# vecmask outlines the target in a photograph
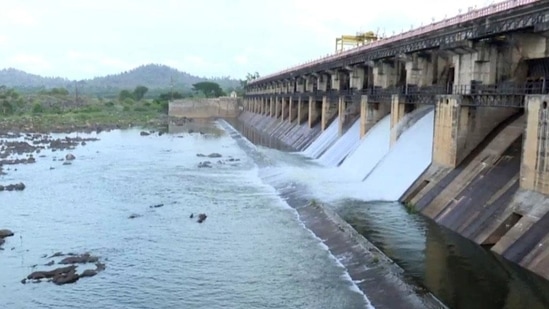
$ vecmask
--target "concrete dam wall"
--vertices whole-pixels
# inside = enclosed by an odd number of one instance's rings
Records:
[[[168,113],[170,117],[183,118],[183,117],[195,119],[220,117],[225,118],[234,118],[239,115],[242,102],[240,98],[223,97],[219,98],[192,98],[173,101],[169,103],[169,111]]]
[[[549,242],[549,199],[544,191],[547,186],[543,174],[544,165],[539,165],[545,152],[544,145],[546,126],[538,117],[548,117],[543,107],[544,98],[530,96],[527,110],[512,108],[470,108],[445,97],[434,107],[432,161],[423,173],[408,189],[399,200],[436,221],[511,261],[520,265],[539,275],[549,279],[547,251],[545,244]],[[335,139],[326,145],[323,153],[327,153],[331,146],[338,147],[337,141],[351,129],[349,124],[340,126],[337,116],[326,122],[324,132],[320,122],[310,127],[311,122],[278,118],[245,110],[238,119],[247,125],[237,128],[247,136],[253,135],[264,138],[262,145],[294,151],[304,151],[326,135],[330,126],[341,127],[341,132],[335,131]],[[419,108],[410,109],[400,117],[390,115],[399,111],[398,104],[386,109],[369,107],[363,102],[360,114],[349,122],[359,121],[362,143],[371,129],[385,116],[392,122],[388,145],[394,145],[411,124],[408,115],[415,113],[421,117],[426,113]],[[400,122],[395,122],[394,118],[400,118]],[[395,130],[402,134],[394,135]]]
[[[348,158],[354,162],[350,168],[361,172],[362,181],[369,185],[398,183],[400,187],[407,187],[396,199],[437,222],[501,256],[549,280],[549,160],[547,147],[549,103],[549,1],[513,0],[470,11],[442,22],[432,24],[259,78],[248,83],[240,120],[246,124],[245,130],[251,130],[295,151],[302,151],[312,158],[345,166]],[[416,122],[432,130],[432,135],[422,133],[422,140],[405,142]],[[337,151],[330,148],[357,147],[350,136],[342,138],[357,127],[352,125],[357,123],[361,158],[357,158],[352,149]],[[425,164],[424,168],[414,179],[402,181],[400,173],[409,172],[409,165],[416,165],[414,173]],[[386,140],[373,140],[369,133],[375,130],[387,131]],[[425,113],[434,120],[426,126]],[[431,145],[418,145],[432,139]],[[420,156],[423,163],[416,162]]]

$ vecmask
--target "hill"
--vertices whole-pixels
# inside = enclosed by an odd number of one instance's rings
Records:
[[[31,74],[12,68],[0,70],[0,85],[15,88],[24,91],[30,91],[42,89],[47,89],[63,87],[72,92],[77,85],[79,93],[100,94],[115,94],[121,89],[133,89],[139,85],[145,86],[152,90],[157,89],[162,90],[166,89],[187,90],[191,88],[193,84],[202,81],[213,81],[219,84],[223,89],[231,89],[240,87],[240,81],[227,77],[209,78],[194,76],[188,73],[180,71],[165,65],[152,64],[148,64],[121,73],[77,81],[59,77],[44,77],[37,75]]]

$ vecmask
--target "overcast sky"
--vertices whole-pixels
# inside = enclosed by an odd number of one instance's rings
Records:
[[[432,18],[440,19],[456,15],[459,9],[464,11],[471,6],[481,6],[500,1],[470,0],[451,1],[431,0],[410,1],[406,0],[378,1],[370,0],[191,0],[47,0],[2,0],[0,4],[0,68],[12,67],[36,74],[81,79],[129,70],[142,64],[155,63],[168,65],[195,75],[204,76],[230,76],[243,79],[247,72],[256,72],[264,75],[334,52],[335,38],[341,35],[371,30],[388,34],[431,22]]]

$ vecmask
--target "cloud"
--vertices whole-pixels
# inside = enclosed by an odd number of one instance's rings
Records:
[[[419,9],[417,3],[403,0],[388,1],[343,0],[332,6],[321,5],[315,0],[295,0],[261,1],[252,0],[216,1],[165,0],[135,4],[132,0],[49,0],[29,0],[25,1],[9,0],[3,2],[0,11],[0,68],[14,66],[38,74],[58,75],[77,79],[115,73],[149,63],[166,64],[198,76],[232,76],[240,79],[248,73],[257,71],[263,75],[296,65],[334,52],[336,37],[361,31],[385,31],[387,35],[409,29],[411,25],[428,24],[433,16],[439,19],[457,14],[459,7],[464,11],[470,6],[487,4],[487,0],[463,0],[451,2],[435,0],[423,0]]]
[[[240,65],[244,65],[248,63],[249,61],[248,57],[245,55],[238,55],[234,57],[234,61],[238,64]]]
[[[37,16],[31,13],[32,11],[26,8],[18,6],[16,7],[9,7],[10,6],[4,7],[0,11],[0,18],[6,23],[14,25],[23,26],[35,26],[37,23]]]

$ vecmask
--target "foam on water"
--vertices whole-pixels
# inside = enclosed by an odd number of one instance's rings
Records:
[[[322,164],[331,167],[336,167],[344,160],[346,156],[358,147],[360,143],[360,118],[353,123],[353,124],[346,133],[342,136],[331,146],[322,154],[318,160]]]
[[[361,181],[371,172],[379,161],[388,153],[390,145],[390,115],[387,115],[371,128],[361,142],[357,149],[349,155],[347,157],[340,166],[341,172],[347,174],[350,180]]]
[[[331,145],[336,141],[338,137],[339,119],[337,116],[336,118],[328,127],[325,131],[320,134],[316,140],[303,151],[303,154],[311,158],[317,158]]]
[[[402,195],[424,171],[431,162],[432,158],[433,128],[434,130],[434,110],[431,110],[401,135],[389,152],[364,181],[362,200],[397,201]]]

